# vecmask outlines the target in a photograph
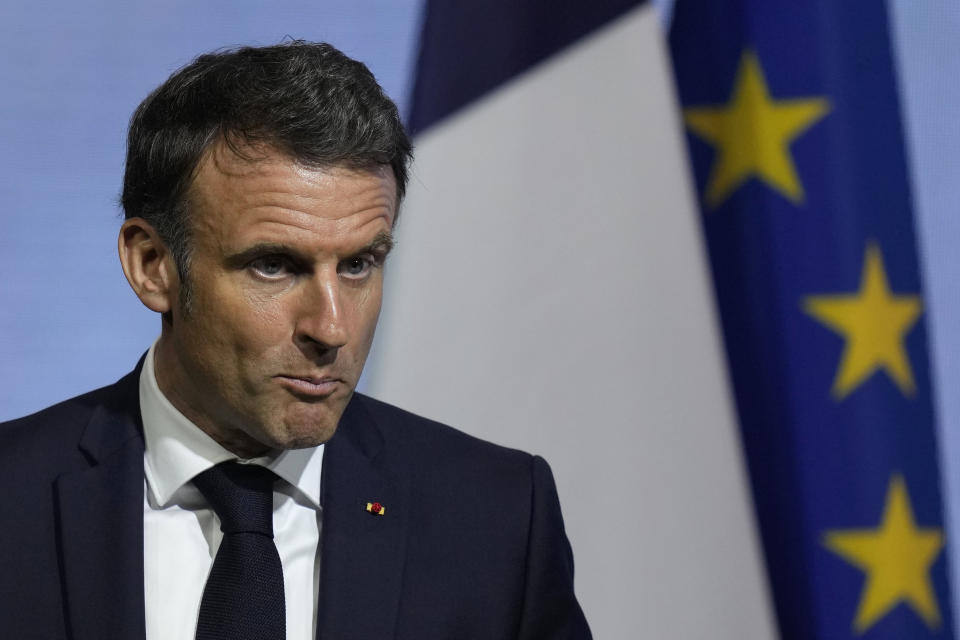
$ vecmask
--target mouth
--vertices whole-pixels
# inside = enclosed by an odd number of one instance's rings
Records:
[[[322,399],[330,396],[338,390],[344,382],[338,378],[327,376],[318,377],[312,376],[278,375],[274,377],[279,381],[282,386],[295,395],[311,399]]]

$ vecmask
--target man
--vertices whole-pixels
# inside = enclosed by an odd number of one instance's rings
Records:
[[[140,301],[161,316],[161,335],[132,373],[113,385],[0,426],[3,524],[0,535],[0,624],[4,637],[54,639],[179,638],[589,638],[589,631],[572,591],[572,559],[550,470],[541,459],[489,444],[353,392],[373,338],[380,305],[385,261],[406,183],[410,146],[395,110],[366,67],[325,44],[293,43],[205,55],[175,74],[140,105],[131,122],[119,246],[122,270]]]

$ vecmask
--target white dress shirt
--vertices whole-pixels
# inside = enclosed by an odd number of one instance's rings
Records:
[[[221,462],[239,459],[198,428],[173,406],[158,388],[154,370],[154,345],[148,352],[139,380],[140,405],[145,437],[144,472],[144,576],[147,640],[193,640],[203,588],[222,538],[219,520],[191,481],[196,475]],[[276,544],[283,568],[286,609],[286,636],[288,640],[311,640],[315,638],[316,612],[319,583],[320,485],[323,445],[315,448],[283,451],[266,457],[239,461],[267,466],[284,480],[277,483],[274,493],[273,521]]]

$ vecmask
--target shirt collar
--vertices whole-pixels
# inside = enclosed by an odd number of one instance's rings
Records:
[[[198,474],[219,463],[231,460],[259,464],[270,469],[299,491],[315,509],[320,509],[320,485],[323,445],[311,448],[287,450],[255,459],[243,460],[224,448],[183,415],[166,397],[157,384],[154,367],[155,342],[148,351],[140,374],[139,385],[140,406],[145,438],[144,471],[148,486],[156,503],[162,507],[168,506],[178,491]]]

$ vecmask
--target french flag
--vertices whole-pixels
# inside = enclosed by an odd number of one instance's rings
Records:
[[[367,390],[375,396],[448,423],[483,438],[543,455],[552,464],[577,565],[576,590],[596,638],[772,638],[776,636],[735,418],[667,49],[655,6],[631,0],[493,0],[465,3],[438,0],[427,2],[410,123],[416,145],[411,184],[397,230],[398,249],[390,259],[386,298]]]

